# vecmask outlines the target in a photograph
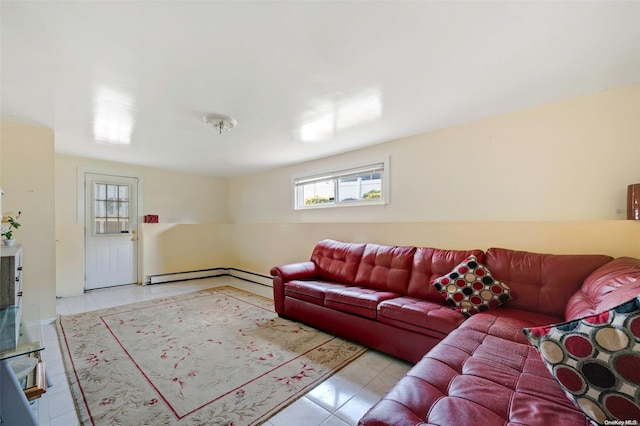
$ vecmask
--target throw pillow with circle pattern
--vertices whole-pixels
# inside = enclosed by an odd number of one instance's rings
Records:
[[[494,279],[488,269],[477,261],[476,257],[472,255],[459,264],[449,273],[430,282],[440,293],[445,300],[456,310],[468,317],[472,315],[498,306],[511,299],[510,288],[502,282]]]
[[[600,425],[609,424],[625,424],[625,421],[640,421],[640,296],[631,300],[604,312],[568,322],[554,325],[528,328],[523,329],[524,334],[540,354],[548,369],[570,399],[582,410],[592,423]]]

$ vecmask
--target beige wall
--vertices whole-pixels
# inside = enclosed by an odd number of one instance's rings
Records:
[[[149,228],[145,228],[147,238],[142,238],[140,273],[141,280],[160,269],[170,267],[165,272],[188,270],[196,265],[203,265],[203,254],[215,250],[208,239],[208,224],[228,222],[227,191],[227,180],[218,178],[72,156],[57,153],[55,157],[56,219],[56,231],[58,244],[57,281],[57,295],[62,296],[82,294],[84,286],[84,227],[78,217],[78,170],[96,171],[142,177],[143,203],[138,215],[151,214],[159,215],[160,222],[172,228],[172,224],[203,224],[202,231],[192,232],[196,227],[179,228],[186,232],[175,235],[175,229],[160,238]],[[177,255],[167,256],[175,248],[180,248]],[[160,259],[168,263],[159,267]]]
[[[370,242],[379,244],[424,246],[448,249],[484,249],[498,247],[537,252],[560,254],[607,254],[615,257],[624,256],[640,257],[640,222],[626,221],[526,222],[414,222],[395,223],[387,222],[376,223],[254,224],[233,225],[233,241],[234,267],[267,275],[271,266],[308,260],[316,242],[325,238],[354,242]]]
[[[144,181],[143,211],[139,212],[141,216],[145,214],[158,214],[162,223],[193,223],[228,222],[227,189],[227,179],[178,172],[161,169],[59,154],[55,155],[56,204],[57,223],[77,223],[77,182],[79,169],[97,170],[114,174],[137,175],[142,176]]]
[[[143,243],[143,277],[172,272],[191,271],[219,267],[231,266],[230,225],[209,223],[207,224],[143,224],[141,228],[141,235]]]
[[[42,319],[55,317],[55,273],[56,269],[55,230],[54,167],[54,132],[50,129],[26,125],[2,120],[0,132],[2,141],[0,155],[2,188],[5,192],[2,202],[2,209],[6,212],[22,212],[20,219],[21,227],[15,234],[16,242],[23,245],[23,304],[38,304]]]
[[[579,221],[623,219],[626,206],[626,185],[640,181],[640,169],[637,164],[640,157],[640,83],[631,86],[542,106],[391,142],[329,158],[232,179],[229,183],[229,204],[231,220],[235,223],[358,222],[492,221]],[[391,202],[386,206],[355,207],[296,211],[292,210],[291,176],[385,156],[390,158]]]
[[[640,106],[640,84],[534,108],[395,141],[324,159],[232,179],[229,183],[229,206],[231,219],[235,224],[233,234],[234,260],[236,267],[267,274],[269,266],[308,259],[314,243],[323,238],[449,248],[487,248],[493,246],[552,253],[600,253],[615,256],[640,256],[640,223],[625,221],[627,184],[640,182],[640,121],[637,116]],[[391,202],[385,206],[355,207],[297,211],[292,210],[291,176],[369,159],[376,160],[387,156],[390,160]]]
[[[308,259],[314,244],[322,238],[450,248],[487,248],[493,246],[552,253],[597,253],[640,257],[640,225],[624,220],[626,184],[640,181],[640,170],[633,164],[640,156],[640,127],[632,113],[640,108],[640,84],[548,105],[391,142],[329,158],[228,180],[228,216],[216,222],[189,226],[172,224],[146,225],[143,229],[143,275],[225,266],[235,267],[267,275],[273,265]],[[377,160],[388,156],[390,160],[391,202],[385,206],[356,207],[297,212],[291,209],[291,177],[298,174],[369,159]],[[145,189],[145,203],[155,200]],[[200,188],[194,196],[207,189]]]
[[[144,180],[143,214],[159,214],[161,225],[142,225],[142,275],[229,266],[266,274],[272,265],[308,259],[314,244],[322,238],[452,248],[498,246],[551,253],[599,253],[640,257],[640,223],[624,221],[626,185],[640,181],[640,170],[636,164],[640,154],[640,122],[636,118],[640,105],[640,84],[626,87],[398,140],[329,158],[228,180],[55,154],[52,130],[2,121],[0,181],[5,192],[3,210],[22,210],[24,214],[18,240],[25,244],[25,292],[41,303],[43,318],[55,315],[55,293],[66,296],[83,292],[83,228],[77,217],[77,172],[81,168],[140,175]],[[356,207],[297,212],[291,209],[291,177],[298,174],[388,156],[390,160],[391,202],[385,206]]]

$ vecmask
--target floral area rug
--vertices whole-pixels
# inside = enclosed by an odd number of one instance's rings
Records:
[[[261,423],[363,353],[366,348],[277,316],[269,299],[229,287],[221,287],[188,294],[58,318],[57,327],[66,369],[81,423],[87,425],[248,425]]]

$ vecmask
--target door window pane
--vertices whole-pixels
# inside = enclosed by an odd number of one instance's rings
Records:
[[[106,232],[104,233],[111,234],[115,234],[120,233],[119,228],[118,220],[116,219],[112,219],[108,218],[106,224]]]
[[[96,194],[95,198],[97,199],[104,200],[106,199],[106,185],[104,184],[96,184]]]
[[[93,212],[94,232],[97,235],[102,235],[126,233],[129,231],[129,199],[130,189],[128,185],[119,185],[100,183],[94,183],[94,208]]]
[[[117,190],[118,186],[116,185],[106,185],[107,189],[107,199],[110,200],[114,200],[118,198]]]
[[[126,185],[120,185],[118,188],[118,197],[120,201],[128,201],[129,199],[129,187]]]
[[[107,217],[118,217],[116,208],[117,206],[117,202],[115,201],[108,201],[106,202],[107,212]]]
[[[106,232],[106,228],[105,223],[106,223],[106,219],[102,218],[96,218],[95,221],[95,233],[98,234],[103,234]]]
[[[95,217],[106,217],[106,206],[104,202],[102,201],[95,201],[94,206],[95,204],[95,211],[94,209]]]
[[[119,205],[119,209],[118,213],[119,217],[126,218],[128,218],[129,212],[128,214],[128,209],[129,205],[128,202],[121,202]]]

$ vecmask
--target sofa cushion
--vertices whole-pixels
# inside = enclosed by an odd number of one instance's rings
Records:
[[[497,248],[490,248],[486,254],[486,265],[496,279],[504,282],[511,288],[513,300],[508,301],[504,305],[512,307],[559,317],[564,315],[566,305],[569,299],[578,289],[589,275],[599,267],[612,260],[611,256],[597,255],[557,255],[543,254]]]
[[[378,321],[384,323],[424,334],[443,337],[458,327],[465,319],[461,313],[457,312],[442,304],[406,296],[386,300],[380,303],[378,307]]]
[[[293,280],[286,283],[284,292],[285,296],[293,297],[323,306],[324,304],[325,293],[328,289],[345,288],[348,286],[339,284],[320,281],[304,280]]]
[[[460,325],[458,329],[471,329],[495,337],[527,345],[530,343],[522,331],[523,328],[535,325],[556,323],[562,321],[562,318],[523,310],[510,308],[503,306],[497,309],[482,312],[472,316]]]
[[[640,418],[640,316],[640,296],[607,311],[556,325],[525,328],[523,332],[539,351],[548,369],[572,401],[591,419],[599,424],[616,419],[622,421]]]
[[[511,298],[509,286],[493,278],[489,270],[477,261],[473,255],[467,258],[446,275],[433,280],[433,285],[447,302],[456,310],[466,316],[470,316],[476,313],[497,307]]]
[[[365,248],[367,244],[346,243],[327,239],[318,242],[313,251],[311,257],[311,261],[317,265],[317,270],[318,274],[323,280],[341,283],[350,284],[354,282],[360,261]]]
[[[588,425],[586,418],[564,395],[562,391],[546,369],[536,350],[527,343],[519,343],[503,339],[470,329],[457,329],[450,334],[429,352],[360,420],[359,425],[373,426],[386,425],[434,425],[449,426],[481,424],[485,426],[524,425]]]
[[[379,290],[397,292],[395,293],[406,294],[413,258],[416,248],[414,247],[406,247],[388,246],[373,244],[367,244],[360,261],[355,280],[355,284],[360,286],[373,288]]]
[[[331,308],[369,318],[375,319],[377,316],[377,306],[382,301],[400,296],[398,293],[378,291],[370,288],[353,286],[344,288],[328,289],[325,294],[325,306]]]
[[[569,300],[565,309],[565,319],[568,321],[608,310],[640,294],[640,259],[622,257],[605,264],[596,270],[588,277],[580,288]]]
[[[481,250],[446,250],[434,248],[422,247],[417,249],[413,257],[413,261],[410,278],[406,294],[415,298],[429,300],[435,302],[442,303],[442,297],[438,291],[431,284],[432,280],[449,272],[458,264],[471,255],[474,255],[480,263],[484,263],[484,252]]]

